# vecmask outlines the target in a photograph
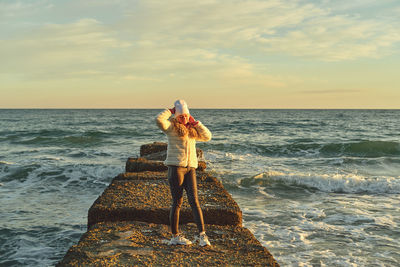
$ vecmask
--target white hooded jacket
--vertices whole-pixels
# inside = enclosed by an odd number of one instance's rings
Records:
[[[192,138],[188,136],[180,137],[173,128],[174,128],[173,124],[169,120],[172,114],[169,109],[166,109],[157,115],[156,120],[157,125],[166,135],[168,140],[167,157],[163,164],[169,165],[198,168],[198,163],[196,149],[196,141],[201,141],[206,142],[211,140],[212,135],[208,128],[203,125],[200,121],[195,127],[198,133],[198,138]]]

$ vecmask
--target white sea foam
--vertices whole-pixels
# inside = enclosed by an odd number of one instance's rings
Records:
[[[263,195],[268,198],[275,198],[275,196],[266,192],[263,190],[265,188],[259,187],[257,188],[258,194],[259,192],[262,196]]]
[[[8,165],[12,165],[16,163],[4,161],[0,161],[0,164]]]
[[[230,161],[243,161],[248,159],[248,157],[255,156],[249,152],[251,151],[240,151],[240,153],[226,152],[219,151],[215,150],[211,150],[206,152],[205,158],[210,161],[212,162],[229,160]]]
[[[377,177],[367,177],[357,174],[321,174],[313,173],[291,172],[267,171],[254,176],[250,178],[241,179],[241,184],[250,185],[261,184],[271,182],[281,182],[290,185],[302,186],[315,189],[326,192],[358,193],[400,193],[400,179],[395,177],[389,177],[385,176]]]

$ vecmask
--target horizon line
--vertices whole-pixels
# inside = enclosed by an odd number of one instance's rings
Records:
[[[190,110],[199,110],[203,109],[216,110],[400,110],[400,108],[248,108],[244,107],[242,108],[190,108]],[[0,108],[0,110],[140,110],[161,109],[165,109],[165,107],[161,108],[157,108],[153,107],[151,108]]]

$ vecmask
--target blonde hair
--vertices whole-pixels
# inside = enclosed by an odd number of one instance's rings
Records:
[[[184,137],[188,135],[191,138],[197,138],[199,134],[198,133],[196,128],[192,127],[187,127],[183,124],[179,122],[176,118],[172,118],[171,121],[172,125],[173,123],[174,130],[177,134],[180,137]]]

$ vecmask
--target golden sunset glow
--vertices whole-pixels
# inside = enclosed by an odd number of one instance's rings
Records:
[[[172,104],[177,98],[184,98],[191,108],[400,108],[400,48],[400,3],[390,0],[346,1],[342,0],[310,1],[271,0],[229,1],[94,1],[0,1],[0,65],[1,89],[0,108],[162,108]]]

